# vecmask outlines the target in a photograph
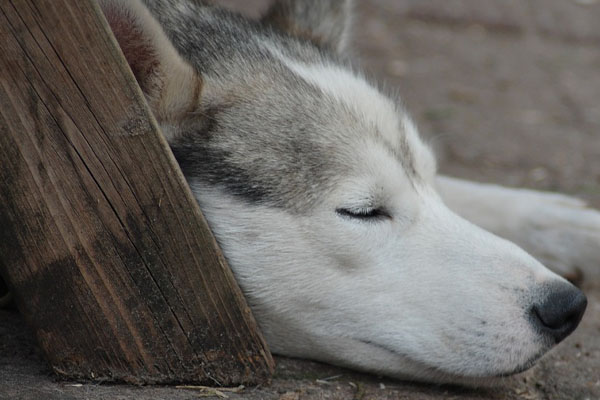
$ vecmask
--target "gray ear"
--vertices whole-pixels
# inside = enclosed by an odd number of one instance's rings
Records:
[[[294,36],[310,40],[320,47],[326,48],[341,54],[345,53],[349,45],[350,28],[352,16],[353,0],[276,0],[263,19],[265,23]]]
[[[187,111],[195,106],[201,93],[202,79],[186,61],[182,59],[168,38],[159,24],[140,0],[100,0],[100,5],[128,63],[146,97],[151,109],[159,122],[169,122],[176,121],[184,116]]]

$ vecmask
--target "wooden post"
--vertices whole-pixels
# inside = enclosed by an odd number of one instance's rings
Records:
[[[254,384],[268,381],[273,369],[273,360],[244,299],[170,151],[158,128],[97,4],[90,0],[1,0],[0,5],[0,229],[0,271],[14,293],[17,305],[34,329],[40,345],[55,372],[70,378],[132,382],[137,384],[187,382],[227,385]]]

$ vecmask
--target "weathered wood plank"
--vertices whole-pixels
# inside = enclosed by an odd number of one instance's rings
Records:
[[[141,93],[96,4],[91,0],[3,0],[0,4],[0,154],[0,270],[14,292],[18,306],[33,327],[42,348],[55,371],[68,377],[148,383],[196,382],[224,384],[259,383],[269,379],[274,363],[249,309],[171,153],[145,103]]]

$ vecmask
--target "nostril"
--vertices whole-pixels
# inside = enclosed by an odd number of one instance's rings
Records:
[[[584,294],[578,289],[570,284],[562,284],[559,288],[555,286],[541,303],[534,305],[532,309],[534,324],[545,333],[549,335],[559,342],[569,335],[578,325],[583,315],[587,305],[587,300]]]
[[[553,296],[540,306],[538,307],[534,307],[534,310],[541,321],[546,327],[553,329],[560,329],[569,324],[579,322],[587,303],[585,296],[568,296],[561,295],[557,296]]]

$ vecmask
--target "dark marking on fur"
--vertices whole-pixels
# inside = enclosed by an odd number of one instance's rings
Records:
[[[201,109],[202,97],[202,91],[204,84],[204,80],[199,74],[195,74],[194,77],[192,95],[190,102],[184,113],[185,115],[194,114],[197,110]]]
[[[274,198],[264,186],[252,179],[247,171],[228,161],[231,155],[225,151],[221,151],[208,147],[203,149],[199,149],[193,146],[173,146],[172,150],[185,176],[196,178],[212,186],[219,187],[227,193],[242,198],[246,201],[253,204],[264,203]],[[198,157],[202,157],[202,162],[198,162]]]
[[[212,136],[219,128],[219,116],[227,110],[227,106],[220,105],[210,107],[200,113],[201,125],[196,127],[193,131],[185,133],[170,143],[172,151],[184,174],[188,178],[198,178],[206,183],[220,187],[230,194],[241,197],[253,203],[263,202],[267,196],[267,191],[254,183],[246,171],[242,168],[229,161],[232,153],[210,145]]]
[[[396,157],[402,164],[410,177],[419,177],[416,170],[414,156],[410,147],[407,139],[405,135],[400,135],[400,154]]]
[[[393,157],[401,163],[407,174],[410,178],[418,178],[419,176],[416,170],[414,157],[405,135],[399,132],[398,135],[399,144],[397,145],[386,139],[381,133],[377,132],[375,127],[373,128],[376,132],[373,136],[374,140],[380,143],[389,153]]]

